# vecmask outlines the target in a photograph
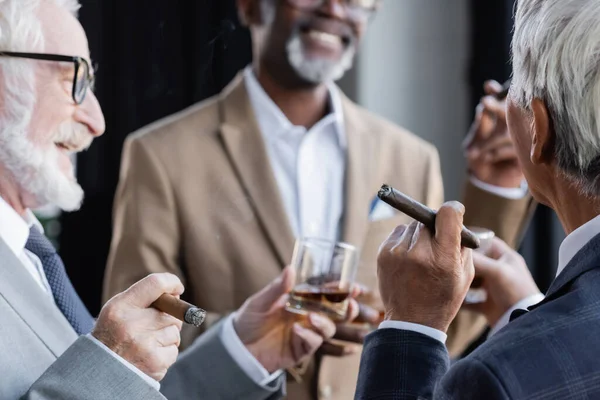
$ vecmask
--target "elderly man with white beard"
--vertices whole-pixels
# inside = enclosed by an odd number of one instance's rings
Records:
[[[294,272],[288,268],[271,284],[247,300],[243,306],[178,357],[181,322],[149,306],[164,293],[180,296],[184,287],[176,276],[169,274],[152,274],[111,299],[95,321],[77,295],[54,248],[44,236],[42,228],[29,209],[53,203],[64,210],[76,210],[82,202],[83,193],[74,176],[70,155],[87,147],[106,129],[99,103],[92,91],[94,78],[85,33],[75,17],[79,5],[77,0],[0,0],[0,322],[0,399],[164,399],[163,394],[172,399],[269,399],[284,395],[283,370],[297,364],[310,355],[335,332],[335,325],[328,319],[314,314],[303,318],[284,312],[284,302],[294,280]],[[350,316],[357,314],[357,303],[352,303]],[[263,378],[264,370],[273,373]]]

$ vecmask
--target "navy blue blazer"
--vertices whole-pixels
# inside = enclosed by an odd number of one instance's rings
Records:
[[[544,301],[530,308],[529,312],[513,313],[510,323],[466,358],[449,367],[449,356],[444,345],[430,337],[414,332],[391,329],[378,330],[366,337],[355,399],[588,399],[600,399],[600,234],[587,244],[570,262],[552,284]]]

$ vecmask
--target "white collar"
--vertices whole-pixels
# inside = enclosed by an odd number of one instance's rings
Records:
[[[249,97],[254,109],[258,124],[264,134],[283,134],[291,132],[295,127],[283,113],[264,90],[258,81],[251,65],[245,67],[244,74],[245,82]],[[317,123],[312,129],[318,128],[331,123],[335,124],[339,144],[342,148],[346,148],[346,140],[344,130],[344,123],[342,103],[339,89],[333,84],[328,84],[329,98],[331,113],[326,116]],[[269,126],[272,129],[264,129]]]
[[[599,215],[578,228],[572,232],[564,239],[559,248],[557,276],[563,271],[566,266],[579,251],[590,241],[597,235],[600,233],[600,215]]]
[[[44,232],[42,225],[32,212],[28,209],[26,211],[24,216],[19,215],[5,200],[0,197],[0,237],[7,245],[15,255],[19,256],[23,251],[29,236],[29,231],[31,226],[35,226],[40,232]]]

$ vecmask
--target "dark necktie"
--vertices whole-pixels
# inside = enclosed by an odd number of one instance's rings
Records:
[[[25,248],[37,256],[41,262],[47,279],[56,303],[58,307],[76,332],[80,335],[89,333],[92,329],[94,324],[94,320],[76,292],[66,272],[63,262],[50,241],[41,233],[35,227],[31,227],[29,236]]]

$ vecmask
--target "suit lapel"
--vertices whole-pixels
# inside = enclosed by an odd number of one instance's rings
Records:
[[[556,278],[552,283],[546,294],[545,299],[530,309],[533,309],[554,299],[562,295],[569,284],[585,273],[593,269],[600,267],[600,234],[596,236],[579,251]]]
[[[39,338],[57,358],[77,339],[77,335],[63,315],[55,305],[52,298],[42,290],[22,264],[0,238],[0,294]]]
[[[237,175],[246,193],[263,229],[266,233],[281,265],[287,265],[291,258],[295,239],[280,195],[279,190],[255,116],[241,74],[223,92],[220,103],[221,119],[221,133],[225,146]]]
[[[346,164],[345,193],[345,201],[342,236],[342,241],[358,246],[362,246],[368,229],[370,207],[379,186],[382,182],[375,181],[376,173],[376,138],[369,134],[369,130],[358,117],[359,113],[354,110],[355,106],[348,98],[342,95],[342,102],[344,114],[344,123],[348,146]]]

